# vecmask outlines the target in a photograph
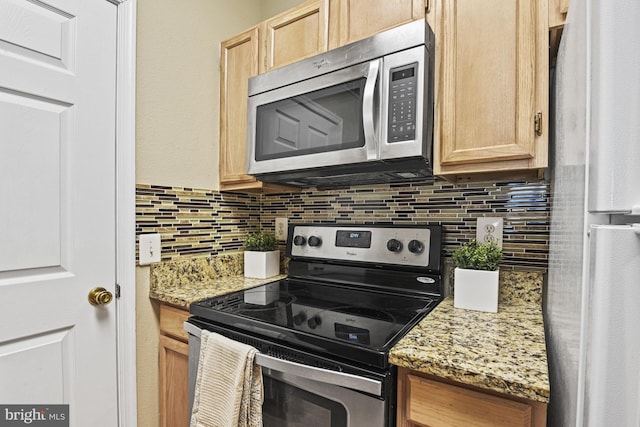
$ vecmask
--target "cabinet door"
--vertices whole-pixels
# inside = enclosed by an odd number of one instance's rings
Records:
[[[566,20],[566,16],[568,12],[569,6],[569,0],[549,0],[549,28],[553,29],[557,27],[563,26]]]
[[[458,425],[496,427],[531,427],[531,407],[525,404],[440,383],[415,376],[410,375],[406,378],[408,382],[409,398],[407,405],[407,416],[409,420],[422,424],[432,426],[453,426]]]
[[[547,166],[547,143],[546,120],[548,108],[548,7],[546,1],[526,0],[493,0],[480,2],[476,0],[437,0],[436,5],[436,45],[434,157],[434,168],[437,175],[452,175],[464,173],[541,169]]]
[[[172,337],[188,343],[188,334],[184,329],[183,323],[191,316],[187,309],[182,309],[167,305],[161,303],[160,308],[160,330],[163,335],[168,335]]]
[[[330,25],[331,39],[330,48],[341,46],[373,35],[380,32],[411,21],[425,18],[425,2],[430,0],[332,0],[330,8]]]
[[[458,426],[481,427],[546,427],[546,404],[484,390],[468,386],[459,386],[455,383],[439,381],[437,377],[403,368],[398,368],[397,427],[415,427],[422,426],[441,427]]]
[[[188,344],[170,338],[166,336],[160,336],[160,355],[159,359],[160,369],[160,423],[161,427],[189,427],[190,409],[188,406]]]
[[[258,74],[259,54],[259,28],[255,27],[221,43],[220,74],[220,154],[219,165],[221,190],[225,190],[230,185],[252,184],[256,182],[253,177],[246,175],[247,115],[248,78]]]
[[[327,51],[328,29],[328,0],[311,0],[291,9],[264,22],[265,36],[265,63],[263,72]]]

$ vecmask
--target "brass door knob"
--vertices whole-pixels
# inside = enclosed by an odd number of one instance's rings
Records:
[[[113,298],[113,294],[104,288],[102,287],[96,287],[89,292],[88,299],[91,304],[94,305],[100,306],[109,304]]]

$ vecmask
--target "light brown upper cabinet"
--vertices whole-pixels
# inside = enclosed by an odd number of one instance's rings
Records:
[[[259,28],[256,26],[221,43],[220,78],[220,157],[219,161],[220,183],[220,190],[249,189],[261,190],[262,184],[246,173],[246,145],[248,78],[257,75],[259,71],[260,55]]]
[[[563,30],[566,20],[569,7],[569,0],[549,0],[549,26],[550,48],[550,61],[552,65],[555,63]]]
[[[411,21],[425,18],[425,3],[433,0],[330,0],[330,39],[329,48],[335,48],[373,35],[380,32]]]
[[[569,0],[549,0],[549,28],[552,29],[563,26],[565,22],[569,7]]]
[[[221,43],[220,74],[220,122],[219,165],[220,191],[229,191],[268,193],[287,191],[292,191],[285,187],[264,183],[246,174],[247,136],[247,113],[248,79],[258,74],[261,55],[261,27],[260,24]]]
[[[265,38],[265,61],[262,73],[326,51],[328,44],[328,0],[312,0],[303,3],[263,22]]]
[[[436,44],[434,142],[434,174],[453,180],[466,180],[494,176],[538,176],[547,165],[548,139],[547,129],[548,115],[548,2],[534,0],[431,0],[433,4],[427,18],[434,23]]]
[[[221,43],[220,76],[220,157],[219,161],[220,191],[229,191],[270,193],[297,190],[289,188],[261,182],[246,174],[247,116],[248,79],[253,76],[316,54],[327,50],[328,18],[328,0],[312,0],[301,4]]]

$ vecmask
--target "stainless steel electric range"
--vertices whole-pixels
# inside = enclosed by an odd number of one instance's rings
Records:
[[[337,225],[290,225],[286,250],[290,261],[288,278],[254,288],[204,300],[191,304],[191,318],[184,324],[190,335],[189,352],[191,399],[197,370],[200,330],[206,329],[253,346],[260,350],[255,361],[262,366],[265,389],[263,416],[264,426],[312,426],[386,427],[395,425],[395,369],[388,361],[388,353],[392,346],[439,303],[443,294],[441,253],[443,233],[441,226]]]

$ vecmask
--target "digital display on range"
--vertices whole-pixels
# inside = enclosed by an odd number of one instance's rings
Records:
[[[370,344],[370,332],[369,330],[339,323],[335,323],[335,333],[336,337],[342,339],[361,344],[368,345]]]
[[[336,247],[359,248],[371,248],[371,231],[358,231],[338,230],[336,233]]]

